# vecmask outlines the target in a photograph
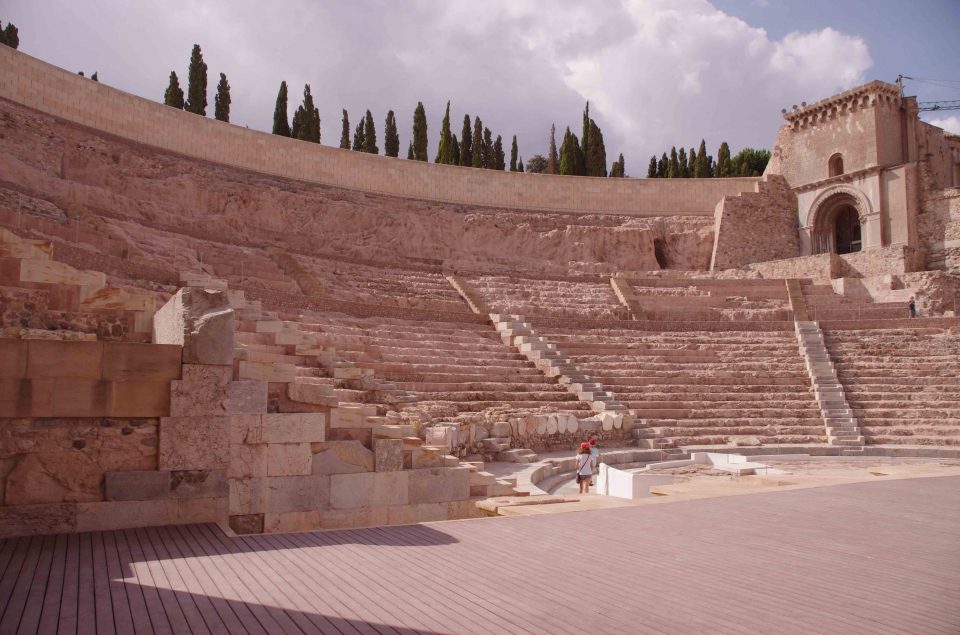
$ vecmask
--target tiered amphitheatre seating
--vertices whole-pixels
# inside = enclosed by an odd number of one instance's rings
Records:
[[[640,277],[626,274],[619,277],[621,282],[627,282],[633,293],[633,300],[639,313],[637,319],[671,321],[765,320],[783,321],[792,319],[786,287],[783,280],[690,278],[666,276],[662,277]]]
[[[358,318],[334,314],[316,314],[303,317],[300,326],[323,344],[336,348],[337,355],[361,368],[373,370],[377,377],[390,381],[398,389],[412,392],[421,401],[453,402],[460,412],[477,411],[491,407],[524,408],[551,407],[588,416],[590,408],[557,384],[555,380],[547,378],[520,354],[503,345],[497,334],[490,326],[476,323],[426,322],[384,318]]]
[[[589,317],[595,319],[629,319],[629,313],[620,303],[612,289],[607,278],[527,278],[487,275],[460,275],[485,303],[489,312],[500,314],[516,314],[528,317],[538,316],[561,317]]]
[[[809,319],[814,321],[837,320],[875,320],[896,319],[908,317],[908,311],[906,302],[893,302],[875,303],[858,301],[835,293],[831,284],[816,284],[809,280],[801,280],[801,288]]]
[[[940,319],[895,321],[884,328],[844,329],[825,327],[825,339],[850,406],[868,444],[945,445],[960,445],[960,321]]]
[[[639,426],[654,429],[658,436],[683,445],[726,444],[748,436],[765,443],[825,443],[825,429],[793,332],[773,322],[767,330],[739,331],[729,324],[716,323],[663,326],[665,330],[645,330],[622,328],[569,329],[556,326],[538,329],[564,354],[632,410]],[[651,322],[641,328],[656,329]]]

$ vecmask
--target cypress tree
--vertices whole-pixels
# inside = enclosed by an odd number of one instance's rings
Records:
[[[682,176],[680,169],[677,151],[675,145],[671,150],[670,158],[668,166],[668,171],[667,178],[681,178]]]
[[[379,154],[379,149],[376,143],[376,134],[374,122],[370,110],[367,109],[364,122],[364,133],[363,152],[374,154]]]
[[[518,172],[523,173],[524,171],[524,164],[521,156],[518,160],[517,171]]]
[[[413,145],[412,141],[411,141],[408,147],[407,159],[410,160],[414,160],[414,154]]]
[[[385,131],[384,150],[386,156],[394,157],[398,157],[400,145],[394,112],[390,110],[387,115],[385,126]]]
[[[229,123],[229,115],[231,99],[230,92],[230,87],[227,79],[224,73],[220,73],[220,79],[217,88],[217,92],[215,96],[215,119]]]
[[[189,68],[188,81],[187,101],[185,107],[186,111],[204,116],[207,103],[207,66],[203,59],[201,50],[199,45],[195,44],[192,50]]]
[[[618,167],[619,177],[626,177],[625,168],[625,161],[623,156],[621,152],[618,161],[619,165]]]
[[[452,152],[451,159],[451,165],[460,165],[460,148],[457,136],[455,135],[451,135]]]
[[[705,143],[705,139],[701,139],[697,153],[696,158],[695,172],[694,176],[698,178],[709,178],[711,175],[711,158],[707,155]]]
[[[610,173],[610,177],[624,177],[625,175],[624,169],[625,165],[622,153],[621,152],[618,159],[614,161]],[[654,168],[655,166],[655,159],[654,161]]]
[[[667,157],[666,153],[663,153],[657,164],[657,178],[667,178],[668,176],[669,161]]]
[[[607,175],[605,146],[602,133],[600,129],[592,119],[589,119],[588,128],[589,141],[587,145],[587,150],[584,156],[585,160],[585,174],[589,176],[606,177]]]
[[[342,126],[341,137],[339,147],[342,149],[351,149],[350,140],[350,128],[348,112],[345,108],[342,111]]]
[[[721,144],[719,148],[717,157],[716,174],[717,177],[725,178],[733,176],[732,169],[730,149],[728,144],[724,140]]]
[[[460,159],[459,164],[462,166],[471,166],[472,162],[472,151],[473,153],[472,143],[471,120],[469,115],[465,113],[462,127],[459,153]]]
[[[471,156],[471,167],[478,168],[483,167],[483,131],[481,118],[477,117],[474,119],[473,136],[473,144]]]
[[[696,168],[697,154],[694,148],[690,148],[688,155],[688,173],[690,178],[696,178]]]
[[[277,135],[289,137],[291,133],[287,112],[287,103],[288,99],[286,82],[282,80],[276,102],[273,123],[272,133]]]
[[[179,109],[184,109],[184,94],[179,84],[178,78],[175,72],[171,71],[169,79],[169,83],[164,95],[164,104]]]
[[[495,165],[494,145],[493,143],[492,132],[486,127],[484,127],[483,134],[482,150],[481,154],[482,160],[482,167],[486,169],[493,169]]]
[[[0,44],[8,46],[14,49],[18,49],[19,43],[18,29],[13,23],[8,23],[7,26],[0,30]]]
[[[547,160],[546,174],[559,174],[559,160],[555,137],[555,126],[553,123],[551,126],[549,150]]]
[[[294,130],[291,131],[291,135],[299,139],[316,143],[320,143],[320,122],[319,111],[314,105],[310,85],[306,84],[304,90],[304,97],[302,105],[298,107],[298,109],[294,116]]]
[[[354,134],[352,148],[353,151],[364,151],[365,140],[364,133],[364,122],[360,121],[357,125]]]
[[[592,167],[589,162],[590,146],[589,147],[590,133],[589,101],[587,100],[583,114],[582,133],[580,141],[581,153],[587,162],[587,173],[590,174],[589,170]]]
[[[428,144],[427,131],[427,123],[424,108],[422,102],[418,102],[414,115],[413,132],[413,139],[414,159],[421,161],[427,161],[427,148]]]
[[[568,127],[564,135],[564,140],[560,149],[560,165],[559,167],[561,175],[585,175],[585,163],[579,140],[576,135],[570,132]]]
[[[446,107],[445,114],[442,121],[441,133],[437,153],[435,159],[435,163],[450,164],[452,161],[452,156],[450,120],[450,103],[448,99]]]
[[[689,174],[687,162],[687,157],[686,150],[682,147],[681,147],[678,154],[678,170],[676,174],[677,178],[688,178]]]
[[[502,143],[502,139],[501,135],[497,135],[496,139],[493,145],[493,154],[494,160],[493,169],[504,171],[506,166],[505,155]]]
[[[657,160],[655,155],[651,157],[648,167],[647,178],[657,178],[658,174],[657,173],[658,171]]]
[[[513,135],[511,148],[510,167],[510,172],[517,172],[518,151],[517,136]]]

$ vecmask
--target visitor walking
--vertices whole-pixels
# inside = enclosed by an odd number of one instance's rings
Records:
[[[600,453],[597,440],[592,434],[588,442],[589,444],[591,456],[593,463],[593,472],[596,473],[599,471],[600,457]]]
[[[915,298],[914,296],[911,296],[908,303],[909,317],[912,318],[916,318],[917,316]]]
[[[589,493],[589,488],[592,483],[593,461],[589,443],[585,442],[581,443],[579,453],[577,457],[577,482],[579,486],[579,493]]]

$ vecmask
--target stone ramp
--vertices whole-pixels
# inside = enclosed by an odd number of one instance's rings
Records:
[[[258,628],[270,632],[487,633],[568,632],[799,632],[873,634],[881,623],[889,632],[948,633],[960,629],[960,609],[952,592],[960,583],[955,537],[960,521],[960,477],[946,477],[879,482],[578,513],[323,532],[227,537],[214,525],[191,525],[0,540],[2,632],[75,632],[81,624],[105,632],[247,632]],[[592,566],[577,574],[587,587],[627,589],[641,599],[624,603],[622,593],[594,593],[587,612],[565,593],[545,594],[535,580],[569,580],[571,554],[589,553]],[[750,584],[722,584],[704,569],[735,573]],[[786,609],[783,597],[802,597],[802,607]],[[870,531],[882,513],[885,531]],[[607,537],[598,549],[596,536]]]

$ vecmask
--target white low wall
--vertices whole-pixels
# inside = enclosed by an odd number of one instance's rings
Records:
[[[653,474],[645,472],[629,472],[613,468],[606,464],[601,464],[598,476],[596,493],[603,495],[633,500],[639,498],[652,496],[650,486],[666,485],[674,483],[673,475],[659,474]]]

